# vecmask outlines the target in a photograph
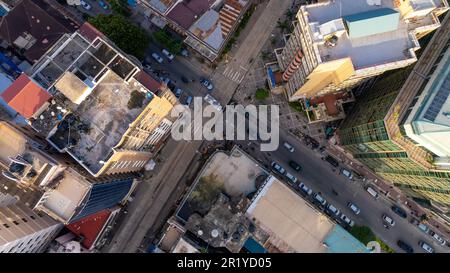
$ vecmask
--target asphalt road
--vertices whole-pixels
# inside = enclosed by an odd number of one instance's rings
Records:
[[[245,150],[251,155],[262,162],[266,167],[270,168],[270,162],[274,161],[280,164],[290,173],[298,178],[297,186],[300,182],[303,182],[316,193],[320,193],[328,202],[332,204],[351,219],[355,221],[356,225],[362,225],[369,226],[377,236],[398,252],[404,252],[397,246],[396,242],[400,240],[407,242],[413,248],[415,252],[424,252],[418,244],[420,241],[424,241],[430,245],[438,252],[449,252],[449,248],[438,245],[436,241],[429,236],[425,234],[409,222],[410,217],[403,219],[391,210],[392,202],[382,197],[377,200],[366,192],[362,181],[352,181],[339,173],[339,169],[335,168],[321,158],[325,155],[316,150],[313,150],[298,139],[283,131],[280,131],[280,146],[276,151],[268,152],[260,152],[258,141],[254,141],[249,145],[249,141],[241,141],[240,143]],[[388,230],[383,226],[382,214],[386,214],[395,220],[395,225]],[[360,215],[355,215],[347,206],[348,201],[356,204],[361,210]],[[301,165],[303,169],[298,173],[287,164],[291,159]],[[285,141],[291,144],[295,150],[292,154],[282,145]],[[340,163],[340,167],[351,168]],[[295,185],[294,189],[299,189]],[[280,178],[287,181],[284,177]],[[337,192],[337,195],[332,192]]]

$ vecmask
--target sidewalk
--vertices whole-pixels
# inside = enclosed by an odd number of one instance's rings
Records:
[[[341,147],[329,141],[327,145],[327,152],[332,155],[341,160],[341,162],[347,165],[357,172],[365,177],[367,181],[379,188],[382,193],[391,200],[409,211],[409,214],[417,218],[425,214],[431,217],[427,222],[431,227],[442,234],[448,241],[450,237],[450,230],[444,222],[440,219],[433,217],[430,211],[422,207],[412,200],[408,198],[397,188],[390,183],[385,181],[380,177],[374,173],[364,165],[355,159]]]

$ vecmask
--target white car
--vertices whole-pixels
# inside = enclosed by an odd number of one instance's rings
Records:
[[[168,50],[164,49],[163,48],[162,52],[170,61],[174,59],[174,55],[169,52]]]
[[[303,183],[303,182],[299,184],[299,188],[308,195],[308,196],[312,194],[313,191],[309,188]]]
[[[80,2],[80,4],[83,8],[87,10],[91,10],[92,8],[92,6],[88,3],[82,0]]]
[[[223,110],[222,106],[220,104],[216,99],[211,96],[212,95],[207,94],[204,98],[204,100],[214,107],[220,112]]]
[[[429,245],[426,243],[422,241],[420,241],[419,244],[420,247],[424,250],[429,253],[434,253],[434,249]]]
[[[355,226],[354,225],[354,221],[349,218],[344,214],[342,214],[340,218],[343,221],[351,227]]]
[[[341,171],[342,174],[349,179],[352,180],[353,176],[352,172],[344,168],[342,168]]]
[[[294,147],[290,144],[288,142],[284,142],[283,146],[292,153],[294,152]]]
[[[314,199],[319,202],[322,206],[325,206],[327,202],[326,201],[322,196],[317,193],[314,195]]]
[[[290,181],[291,182],[294,184],[296,183],[298,179],[296,177],[289,173],[285,173],[287,174],[285,175]]]
[[[385,214],[383,214],[382,219],[391,226],[394,226],[395,225],[395,221],[390,217]]]
[[[444,246],[446,243],[446,241],[433,231],[430,230],[429,234],[434,238],[432,239],[435,239],[439,244]]]
[[[334,205],[328,204],[327,209],[330,213],[331,212],[334,216],[339,217],[340,213],[340,210],[333,206]]]
[[[354,204],[350,202],[348,202],[347,207],[349,207],[352,211],[354,213],[357,215],[360,214],[360,209]]]
[[[156,53],[152,53],[152,55],[151,55],[153,58],[154,59],[159,63],[162,63],[163,62],[163,58]]]

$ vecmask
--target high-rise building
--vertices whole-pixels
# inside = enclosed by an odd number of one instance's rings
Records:
[[[31,127],[46,139],[55,148],[60,152],[69,154],[72,159],[82,166],[94,177],[111,174],[139,172],[161,146],[165,137],[170,131],[173,121],[170,116],[170,112],[176,100],[169,90],[143,71],[140,64],[135,58],[124,53],[92,26],[86,22],[78,31],[70,35],[65,33],[48,52],[33,65],[27,75],[23,74],[2,94],[2,98],[15,110],[27,119]]]
[[[49,244],[52,241],[63,226],[45,214],[36,213],[23,204],[19,203],[0,208],[0,253],[36,253],[43,252]]]
[[[438,0],[421,1],[413,0],[404,1],[392,0],[379,0],[375,1],[357,0],[336,0],[334,1],[321,1],[315,4],[301,6],[294,22],[294,30],[286,39],[286,46],[275,50],[279,67],[279,71],[270,71],[278,75],[268,77],[272,87],[283,86],[286,95],[290,101],[301,101],[309,116],[311,121],[323,120],[328,121],[343,111],[341,104],[349,101],[350,96],[324,96],[353,87],[374,76],[386,71],[408,66],[417,60],[415,52],[420,46],[417,39],[441,26],[437,16],[448,9],[448,2]]]
[[[437,30],[419,60],[415,65],[383,75],[369,90],[344,121],[339,130],[340,143],[357,159],[415,199],[424,201],[430,205],[445,218],[450,210],[450,121],[449,117],[450,109],[450,30],[449,13],[443,21],[443,27]]]

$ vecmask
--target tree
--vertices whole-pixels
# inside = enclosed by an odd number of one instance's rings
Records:
[[[101,14],[97,16],[89,19],[88,21],[115,43],[115,44],[125,52],[134,56],[142,60],[145,55],[145,50],[148,48],[149,38],[145,30],[133,24],[120,15],[115,14],[109,15]]]
[[[110,0],[109,2],[111,6],[111,9],[117,14],[127,17],[131,16],[131,12],[128,6],[128,4],[127,0]]]
[[[136,90],[133,90],[130,95],[130,98],[127,104],[128,108],[130,109],[139,108],[143,106],[143,102],[145,98],[145,94]]]
[[[171,53],[175,54],[179,54],[182,48],[182,44],[181,41],[178,41],[174,39],[164,30],[158,30],[153,34],[153,38],[155,42],[168,49]]]
[[[262,100],[266,99],[269,95],[269,94],[268,90],[267,90],[263,88],[259,88],[259,90],[258,88],[255,94],[255,98],[258,100]]]

